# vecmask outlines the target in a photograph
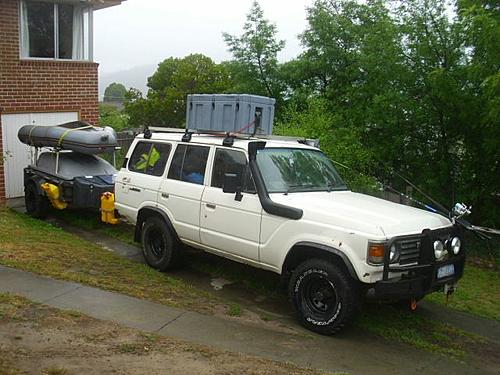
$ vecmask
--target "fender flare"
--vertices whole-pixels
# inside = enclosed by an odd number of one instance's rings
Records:
[[[139,210],[135,227],[134,236],[134,242],[141,242],[142,228],[144,223],[149,215],[146,214],[151,211],[153,215],[159,216],[163,219],[174,236],[176,240],[180,242],[180,240],[170,219],[166,213],[162,210],[156,207],[150,206],[144,206]]]
[[[352,278],[359,281],[359,278],[350,260],[345,253],[333,247],[326,245],[313,242],[305,241],[294,244],[291,249],[297,246],[308,247],[315,248],[335,255],[340,257],[345,265],[347,270]],[[286,262],[286,257],[284,262]]]

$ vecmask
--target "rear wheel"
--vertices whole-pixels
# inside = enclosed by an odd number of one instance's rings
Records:
[[[340,267],[326,260],[320,259],[311,259],[299,265],[292,275],[289,286],[290,297],[301,322],[307,329],[326,335],[331,335],[342,329],[355,315],[359,309],[361,298],[356,282]]]
[[[155,216],[153,216],[147,219],[142,230],[142,237],[141,239],[144,257],[148,265],[161,271],[164,271],[173,267],[177,264],[180,256],[179,251],[178,244],[170,229],[162,218]]]
[[[33,181],[24,186],[25,188],[25,200],[26,212],[31,216],[35,218],[42,219],[46,217],[49,207],[49,202],[46,196],[40,194]]]

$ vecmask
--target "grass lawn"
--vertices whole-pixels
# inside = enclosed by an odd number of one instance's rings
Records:
[[[459,282],[457,291],[449,298],[447,305],[452,308],[490,319],[500,321],[500,273],[498,270],[482,268],[468,264],[466,266],[463,278]],[[446,296],[442,293],[434,293],[426,296],[426,299],[435,303],[446,304]]]
[[[7,210],[0,210],[0,263],[41,274],[82,283],[196,311],[209,312],[217,304],[225,303],[228,315],[237,316],[241,314],[241,307],[228,301],[217,300],[212,294],[198,290],[183,281],[155,271],[148,267],[122,258],[110,252],[41,221]],[[382,337],[406,343],[427,350],[463,359],[473,346],[483,345],[484,340],[443,323],[434,321],[392,306],[367,304],[355,325]],[[468,265],[457,296],[453,298],[451,306],[479,315],[497,319],[500,313],[498,271],[488,271]],[[207,258],[198,255],[188,266],[216,277],[222,277],[271,297],[279,292],[275,276],[246,266],[215,257]],[[131,227],[103,227],[94,216],[87,216],[61,212],[57,214],[71,224],[104,232],[118,239],[131,239]],[[443,303],[441,295],[431,295],[430,299],[439,303]]]
[[[475,351],[478,347],[491,345],[484,338],[467,332],[440,321],[435,321],[424,317],[415,312],[411,312],[406,309],[389,305],[376,304],[372,305],[366,305],[355,323],[359,327],[390,340],[394,340],[408,344],[421,349],[440,354],[460,360],[466,359],[470,352]]]
[[[216,302],[216,298],[208,293],[201,291],[182,281],[166,274],[158,272],[147,266],[123,258],[101,247],[81,239],[49,224],[3,208],[0,212],[0,263],[9,266],[60,279],[68,280],[159,302],[168,305],[203,312],[211,312]]]

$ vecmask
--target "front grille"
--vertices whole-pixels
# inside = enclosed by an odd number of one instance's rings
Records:
[[[405,240],[397,241],[396,245],[399,249],[400,255],[398,264],[402,265],[407,265],[417,263],[419,259],[420,251],[420,239],[409,239]]]

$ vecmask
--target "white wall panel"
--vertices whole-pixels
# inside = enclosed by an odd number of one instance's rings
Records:
[[[51,126],[78,120],[78,112],[55,112],[53,113],[30,113],[8,114],[1,115],[3,145],[6,192],[6,198],[12,198],[24,196],[23,177],[23,169],[31,163],[31,154],[30,147],[20,142],[17,135],[19,129],[25,125]]]

